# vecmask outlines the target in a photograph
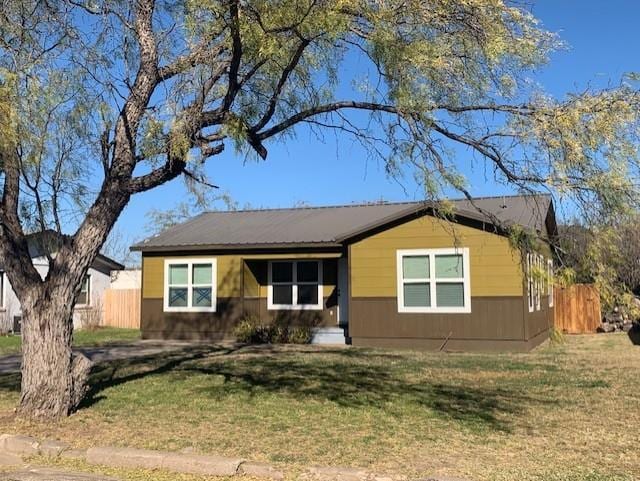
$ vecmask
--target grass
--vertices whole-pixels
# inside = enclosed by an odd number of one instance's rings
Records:
[[[18,399],[18,376],[0,376],[0,432],[17,432],[65,440],[74,446],[109,445],[171,450],[193,447],[197,452],[234,456],[275,463],[294,473],[309,465],[363,466],[377,473],[421,477],[432,475],[463,477],[478,481],[629,481],[640,478],[640,459],[637,455],[640,438],[640,346],[634,346],[625,334],[568,336],[565,344],[545,346],[527,354],[444,354],[381,350],[299,347],[226,348],[201,346],[170,354],[102,365],[93,374],[91,392],[80,412],[56,424],[37,424],[13,418],[12,409]],[[144,479],[126,475],[123,479]]]
[[[100,328],[96,330],[78,330],[74,332],[74,345],[80,347],[85,346],[101,346],[120,343],[130,342],[139,339],[140,335],[140,331],[136,329],[104,328]],[[5,336],[0,336],[0,356],[19,353],[21,348],[21,337],[17,335],[7,335]]]

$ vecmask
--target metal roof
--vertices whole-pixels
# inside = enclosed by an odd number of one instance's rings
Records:
[[[205,248],[213,249],[248,248],[279,248],[340,247],[344,241],[403,218],[425,212],[434,207],[434,203],[418,202],[354,205],[214,212],[205,212],[184,223],[172,227],[133,246],[131,250],[171,250]],[[521,195],[474,198],[475,208],[469,200],[452,200],[456,217],[493,224],[518,224],[531,229],[544,232],[547,215],[551,206],[551,197],[547,195]],[[493,222],[490,216],[494,216],[501,222]]]

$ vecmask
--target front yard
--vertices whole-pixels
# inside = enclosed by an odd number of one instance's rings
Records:
[[[474,480],[570,481],[631,480],[640,478],[640,346],[633,346],[625,334],[568,337],[566,344],[546,346],[528,354],[441,354],[378,350],[300,347],[221,348],[193,347],[176,353],[104,365],[95,375],[92,393],[81,411],[56,425],[38,425],[15,420],[11,411],[18,399],[18,375],[0,376],[0,432],[17,432],[65,440],[77,447],[110,445],[172,450],[194,447],[197,452],[239,456],[281,464],[294,471],[305,465],[362,466],[377,472],[421,477],[434,474],[464,477]]]
[[[140,331],[136,329],[104,328],[100,328],[95,330],[78,330],[74,332],[74,346],[78,347],[97,346],[111,345],[121,343],[130,342],[139,339],[140,335]],[[5,335],[0,337],[0,356],[2,356],[19,353],[21,348],[21,337],[17,335]]]

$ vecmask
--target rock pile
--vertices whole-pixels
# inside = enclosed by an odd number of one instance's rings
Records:
[[[616,308],[614,312],[606,313],[601,324],[596,331],[603,333],[615,332],[620,331],[629,332],[633,327],[634,322],[625,314],[621,312]]]

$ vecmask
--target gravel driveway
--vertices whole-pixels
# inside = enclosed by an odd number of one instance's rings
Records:
[[[137,342],[111,346],[75,348],[74,351],[82,353],[95,363],[157,355],[163,353],[169,353],[185,349],[191,346],[199,346],[203,345],[183,342],[137,341]],[[21,363],[21,354],[0,357],[0,374],[10,374],[20,371]]]

